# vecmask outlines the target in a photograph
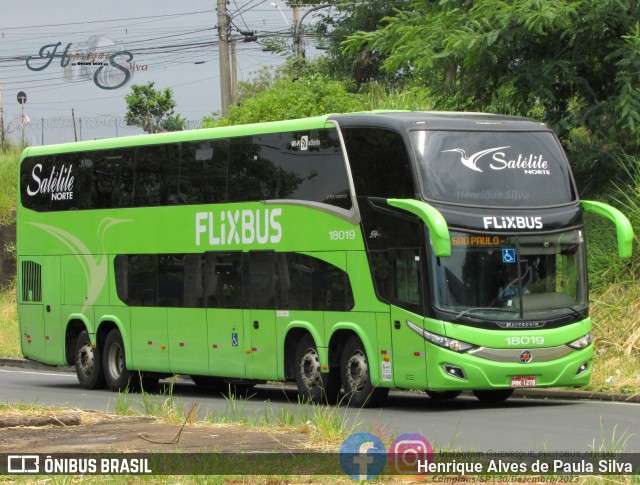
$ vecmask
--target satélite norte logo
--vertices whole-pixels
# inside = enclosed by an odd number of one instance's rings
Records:
[[[394,440],[389,449],[388,460],[389,465],[394,474],[417,474],[419,464],[433,463],[434,459],[433,449],[429,442],[422,435],[415,433],[406,433],[399,436]]]
[[[340,465],[347,475],[357,480],[366,480],[374,478],[380,474],[383,470],[387,461],[387,454],[386,449],[382,441],[375,435],[368,433],[357,433],[347,438],[340,447]]]
[[[487,155],[492,154],[489,166],[492,170],[498,171],[506,169],[518,169],[523,170],[524,174],[533,175],[549,175],[550,173],[548,161],[544,159],[542,154],[530,154],[526,155],[521,153],[516,156],[507,156],[503,150],[512,148],[509,146],[491,148],[479,151],[468,156],[465,150],[460,148],[455,148],[447,150],[443,150],[442,153],[449,152],[456,152],[460,154],[460,160],[463,165],[474,171],[484,173],[483,169],[479,167],[480,160]]]

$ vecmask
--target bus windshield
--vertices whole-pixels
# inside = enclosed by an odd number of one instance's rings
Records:
[[[451,232],[452,254],[446,258],[434,258],[432,266],[435,271],[435,304],[439,309],[471,317],[498,320],[556,318],[572,313],[577,314],[585,308],[587,300],[586,277],[583,234],[580,229],[557,234],[521,236],[505,235],[482,235],[460,232]]]
[[[576,199],[569,173],[568,163],[554,135],[550,132],[444,131],[413,131],[411,137],[414,151],[418,161],[418,171],[423,197],[428,200],[468,205],[501,207],[550,206],[566,204]]]

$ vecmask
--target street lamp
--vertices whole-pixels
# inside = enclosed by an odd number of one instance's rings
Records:
[[[277,8],[280,12],[288,27],[289,25],[290,27],[290,23],[287,19],[279,5],[275,2],[272,2],[269,4],[273,7]]]
[[[293,33],[295,49],[295,53],[297,58],[302,58],[302,35],[301,26],[304,19],[311,13],[324,8],[329,8],[337,5],[335,4],[322,4],[309,9],[302,16],[295,24]],[[274,3],[271,4],[274,5]]]

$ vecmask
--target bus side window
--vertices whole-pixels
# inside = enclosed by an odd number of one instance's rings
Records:
[[[132,207],[133,181],[133,149],[118,149],[95,152],[93,159],[92,186],[92,205],[94,209]]]
[[[278,257],[278,271],[280,294],[278,301],[278,308],[296,310],[335,311],[350,311],[354,305],[353,294],[348,274],[339,268],[331,264],[312,256],[295,253],[280,253]]]
[[[176,201],[171,200],[171,204],[198,204],[223,202],[227,200],[228,186],[227,180],[229,139],[221,139],[196,142],[188,142],[182,143],[181,151],[178,192],[175,197]]]
[[[136,207],[169,205],[169,194],[171,190],[171,185],[177,178],[179,166],[173,160],[176,150],[169,145],[151,145],[136,148],[136,157],[135,161],[133,202]],[[170,158],[173,163],[167,163]]]
[[[343,134],[352,174],[357,197],[408,198],[415,198],[416,192],[414,188],[410,162],[405,142],[400,134],[391,130],[376,128],[344,128]]]
[[[204,275],[205,279],[205,306],[209,308],[243,308],[243,255],[239,252],[226,253],[220,252],[212,252],[206,254]]]
[[[275,264],[275,253],[270,251],[268,252],[249,252],[249,276],[250,298],[249,307],[253,309],[275,309],[275,275],[276,271]]]

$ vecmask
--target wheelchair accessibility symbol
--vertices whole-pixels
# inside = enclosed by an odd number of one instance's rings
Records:
[[[516,261],[515,250],[513,249],[502,249],[502,257],[503,263],[515,263]]]

